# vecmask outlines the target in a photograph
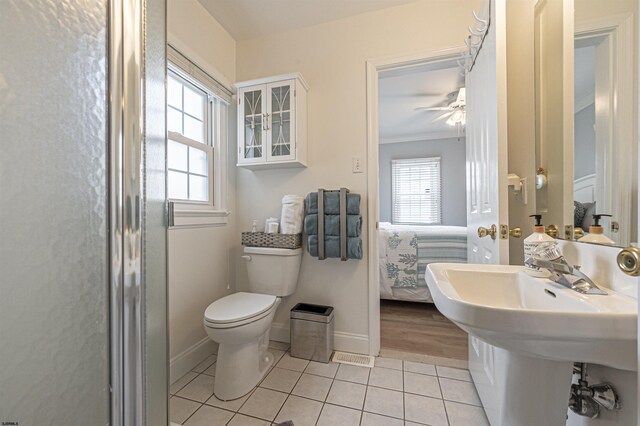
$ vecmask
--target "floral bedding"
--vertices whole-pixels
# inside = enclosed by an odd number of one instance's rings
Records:
[[[400,226],[387,223],[381,223],[379,233],[381,298],[388,299],[427,301],[432,301],[424,277],[426,266],[430,263],[442,262],[455,263],[467,263],[467,246],[466,227],[448,226]]]

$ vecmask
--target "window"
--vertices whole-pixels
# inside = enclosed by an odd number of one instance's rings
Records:
[[[441,182],[440,157],[435,158],[427,158],[392,160],[392,223],[397,224],[411,224],[432,225],[441,224]]]
[[[213,200],[213,137],[214,131],[213,112],[216,100],[203,89],[191,83],[170,69],[168,80],[167,103],[168,148],[167,153],[168,163],[168,198],[174,200],[198,202],[212,204]]]

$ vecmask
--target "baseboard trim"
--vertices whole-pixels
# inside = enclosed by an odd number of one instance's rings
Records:
[[[217,344],[207,337],[206,337],[170,360],[170,383],[173,383],[195,367],[208,356],[216,351]]]
[[[335,331],[334,331],[334,350],[369,355],[369,339],[368,335]],[[273,323],[270,332],[270,339],[276,341],[290,343],[290,329],[288,324],[277,323]]]

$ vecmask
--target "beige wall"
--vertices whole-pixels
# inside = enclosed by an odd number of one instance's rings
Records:
[[[222,82],[228,84],[235,82],[236,72],[236,42],[231,36],[209,13],[197,0],[168,0],[167,24],[168,42],[173,45],[185,55],[197,63]]]
[[[296,170],[251,171],[238,168],[238,230],[249,230],[253,219],[262,220],[269,216],[279,216],[281,196],[288,193],[304,195],[321,187],[329,189],[345,186],[362,195],[361,209],[365,219],[364,230],[370,225],[366,222],[367,202],[367,173],[351,174],[352,157],[357,156],[366,164],[366,88],[365,63],[370,59],[406,53],[456,47],[462,45],[475,1],[419,1],[405,5],[279,34],[237,43],[237,81],[298,71],[302,73],[310,85],[308,109],[309,168]],[[299,301],[332,305],[335,309],[336,345],[338,349],[368,352],[368,280],[367,243],[365,230],[364,235],[364,259],[360,261],[316,260],[305,253],[297,291],[279,310],[275,322],[282,325],[280,336],[287,336],[289,308]],[[238,262],[238,287],[247,288],[246,275],[242,264]]]
[[[523,239],[532,232],[532,218],[527,217],[536,213],[535,172],[535,96],[534,55],[534,7],[537,0],[522,0],[515,2],[507,2],[507,89],[508,121],[508,172],[516,174],[522,178],[527,178],[526,187],[528,198],[525,206],[523,193],[516,193],[510,188],[509,195],[509,227],[522,227],[523,237],[519,239],[510,238],[509,249],[510,264],[522,265],[524,261]]]
[[[184,365],[200,361],[200,353],[192,350],[208,340],[202,324],[204,311],[209,304],[233,291],[235,276],[234,256],[230,254],[230,242],[235,234],[235,148],[235,106],[231,105],[229,116],[229,139],[232,146],[228,151],[227,165],[227,193],[226,208],[232,212],[226,225],[188,228],[171,228],[168,233],[170,359],[177,363],[178,367],[172,369],[172,379],[179,378],[185,371],[174,371],[183,368],[189,369],[195,365]],[[236,44],[232,37],[220,26],[196,0],[168,0],[168,37],[170,43],[211,75],[228,85],[235,80]]]

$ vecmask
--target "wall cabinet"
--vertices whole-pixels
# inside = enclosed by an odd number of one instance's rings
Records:
[[[253,169],[296,167],[306,167],[307,147],[307,96],[308,86],[300,74],[291,74],[236,83],[238,91],[238,166]]]

